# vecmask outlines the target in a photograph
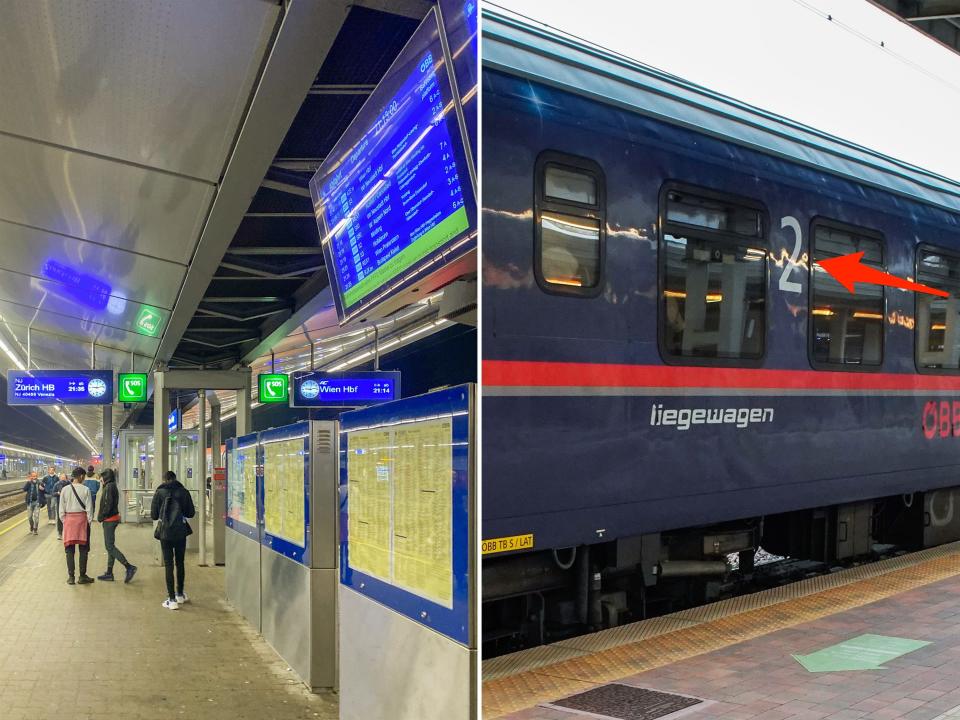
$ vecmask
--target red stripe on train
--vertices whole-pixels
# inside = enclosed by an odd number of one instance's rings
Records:
[[[483,360],[482,382],[485,386],[580,387],[669,387],[809,389],[896,390],[960,390],[960,376],[796,370],[787,370],[589,363]]]

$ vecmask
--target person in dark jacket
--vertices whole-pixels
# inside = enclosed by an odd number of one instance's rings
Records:
[[[167,471],[164,475],[164,480],[154,493],[151,509],[151,519],[159,522],[155,534],[160,541],[165,571],[168,597],[162,604],[166,609],[176,610],[189,600],[184,592],[184,581],[185,577],[184,558],[187,536],[193,532],[186,520],[195,516],[195,510],[191,493],[178,481],[173,471]],[[176,588],[174,584],[174,564],[176,568]]]
[[[84,483],[88,488],[90,490],[93,504],[95,510],[97,495],[100,489],[100,483],[95,476],[95,468],[91,464],[87,469]]]
[[[40,513],[40,509],[46,502],[42,483],[38,480],[38,475],[36,471],[31,471],[28,476],[28,480],[23,487],[23,491],[25,494],[25,501],[29,514],[29,533],[37,535],[38,530]]]
[[[48,519],[48,524],[54,524],[58,515],[58,510],[56,506],[57,498],[54,493],[54,487],[59,479],[56,473],[56,468],[53,466],[49,466],[47,475],[42,478],[43,489],[46,497],[46,503]]]
[[[59,481],[54,485],[53,492],[57,509],[57,527],[58,539],[62,539],[62,535],[63,529],[62,520],[59,516],[59,506],[61,493],[63,489],[69,485],[71,481],[65,473],[61,473]]]
[[[134,565],[128,562],[124,554],[115,546],[116,529],[120,523],[119,504],[119,492],[116,482],[115,472],[111,469],[106,469],[100,475],[102,483],[100,504],[96,519],[102,524],[104,541],[108,559],[106,572],[96,579],[103,581],[114,581],[113,569],[115,561],[120,563],[125,569],[124,583],[129,583],[133,578],[138,568]]]

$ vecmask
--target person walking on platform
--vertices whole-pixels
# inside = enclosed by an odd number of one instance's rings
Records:
[[[115,561],[119,562],[125,569],[124,583],[129,583],[137,571],[137,567],[128,562],[125,556],[115,545],[116,528],[120,524],[119,503],[119,493],[116,482],[116,476],[114,471],[108,468],[101,473],[102,491],[97,519],[101,524],[103,531],[104,543],[108,558],[106,572],[96,579],[103,581],[114,581],[113,569]]]
[[[60,517],[63,522],[63,535],[68,573],[68,584],[89,584],[95,581],[86,574],[89,549],[90,524],[93,519],[93,504],[89,489],[84,483],[86,473],[82,467],[76,467],[72,473],[72,483],[62,489],[59,510]],[[75,556],[77,547],[79,547],[79,579],[75,581]]]
[[[63,489],[70,484],[70,480],[65,473],[61,473],[60,478],[54,486],[54,493],[57,509],[57,538],[62,540],[63,523],[59,513],[59,508],[61,493]]]
[[[160,542],[165,571],[168,598],[162,604],[164,608],[175,610],[188,601],[184,591],[185,570],[184,565],[184,556],[187,537],[193,532],[186,520],[195,516],[194,505],[191,494],[177,479],[174,471],[166,471],[163,482],[155,492],[151,508],[151,519],[158,522],[155,531],[155,536]],[[176,568],[176,588],[174,584],[174,564]]]
[[[23,491],[25,494],[25,503],[28,509],[29,529],[30,534],[37,534],[38,530],[40,514],[40,509],[45,503],[45,497],[42,484],[38,479],[38,475],[36,471],[31,471],[28,476],[28,480],[23,487]]]
[[[54,493],[54,487],[59,480],[54,466],[49,466],[47,475],[42,480],[43,488],[46,499],[46,504],[48,519],[48,525],[54,524],[58,515],[56,505],[57,498]]]

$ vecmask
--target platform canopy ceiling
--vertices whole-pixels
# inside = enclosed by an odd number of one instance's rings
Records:
[[[960,53],[960,0],[872,0],[878,5],[892,12],[921,31],[956,51]]]
[[[262,182],[350,11],[346,0],[150,0],[49,0],[5,4],[0,30],[0,158],[0,357],[0,368],[89,369],[148,371],[157,360],[168,363]],[[50,417],[94,446],[101,444],[101,409],[72,407],[68,413],[48,411]],[[255,227],[242,233],[239,243],[246,247],[274,242]],[[120,407],[114,410],[115,427],[126,417]]]

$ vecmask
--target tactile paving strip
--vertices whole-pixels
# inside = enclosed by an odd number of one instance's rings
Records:
[[[602,717],[614,720],[659,720],[701,703],[700,699],[620,684],[609,684],[550,703],[549,707],[574,710],[580,713],[588,713],[594,717]]]
[[[598,633],[601,638],[593,647],[587,637],[561,643],[505,656],[483,663],[483,718],[494,718],[577,692],[788,627],[880,600],[960,573],[960,542],[950,544],[866,565],[698,608]],[[689,623],[684,628],[671,624],[679,621]]]

